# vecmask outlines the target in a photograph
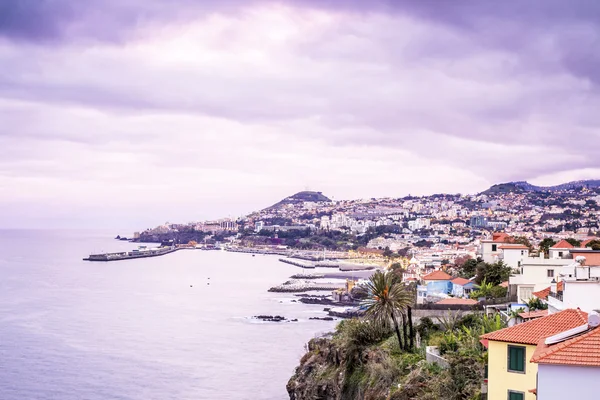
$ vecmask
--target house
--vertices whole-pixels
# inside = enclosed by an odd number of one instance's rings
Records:
[[[534,292],[542,290],[550,285],[553,279],[557,278],[561,268],[573,262],[571,259],[557,258],[553,258],[545,259],[543,254],[539,257],[526,257],[521,260],[520,266],[509,279],[510,293],[517,296],[519,302],[527,302],[532,298]]]
[[[510,243],[511,237],[505,233],[502,232],[498,233],[493,233],[491,239],[481,241],[480,253],[484,261],[490,263],[496,262],[501,253],[499,247],[506,243]]]
[[[452,285],[451,294],[457,297],[468,297],[472,291],[478,287],[474,282],[468,279],[462,278],[455,278],[451,280]]]
[[[502,251],[500,255],[499,255],[498,259],[503,261],[507,265],[513,268],[518,268],[521,266],[523,259],[529,257],[529,249],[527,246],[520,244],[503,244],[497,248]]]
[[[530,390],[536,388],[536,382],[538,365],[530,362],[540,340],[564,331],[587,324],[588,314],[578,309],[567,309],[560,312],[519,324],[481,336],[481,341],[488,350],[488,400],[536,400],[535,396]]]
[[[453,279],[452,278],[449,274],[448,274],[440,270],[436,270],[427,275],[422,278],[425,283],[428,284],[434,282],[447,282]]]
[[[547,296],[548,309],[550,314],[568,308],[578,307],[587,312],[591,312],[600,308],[600,266],[596,265],[587,265],[586,257],[578,256],[573,263],[561,268],[558,278],[561,282],[554,281],[551,285],[551,289]]]
[[[569,255],[569,251],[575,247],[564,239],[553,245],[549,250],[549,258],[554,259],[556,259],[566,257]]]
[[[530,320],[539,318],[544,317],[548,315],[548,310],[534,310],[536,311],[531,311],[523,312],[518,314],[518,322],[520,323],[522,322],[526,322]]]
[[[538,371],[537,386],[535,390],[538,400],[562,400],[571,398],[582,399],[598,399],[599,395],[597,383],[600,375],[600,316],[596,313],[589,313],[587,324],[574,329],[540,340],[531,360],[531,362],[538,365]]]

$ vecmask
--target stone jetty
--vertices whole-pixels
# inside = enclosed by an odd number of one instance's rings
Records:
[[[330,291],[342,288],[346,285],[344,283],[324,282],[316,282],[313,280],[305,280],[293,279],[286,282],[281,285],[270,288],[268,292],[286,292],[290,293],[295,292],[318,291]]]

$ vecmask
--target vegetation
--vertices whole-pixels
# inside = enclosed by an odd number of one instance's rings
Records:
[[[551,238],[545,238],[540,242],[539,247],[540,253],[544,253],[546,257],[549,255],[549,249],[557,243],[556,241]]]
[[[548,309],[548,304],[547,304],[543,302],[538,298],[536,297],[532,297],[527,304],[529,311],[541,310],[545,310]]]
[[[494,263],[489,263],[481,262],[477,264],[476,270],[475,283],[480,284],[484,281],[492,284],[493,286],[498,285],[508,280],[512,272],[512,269],[501,261],[498,261]]]
[[[370,319],[350,319],[340,323],[331,339],[320,338],[311,340],[308,350],[287,386],[290,398],[296,400],[309,398],[380,399],[408,400],[415,399],[445,399],[458,400],[479,399],[486,358],[485,350],[479,341],[479,336],[505,327],[499,315],[491,317],[479,314],[465,315],[452,313],[440,319],[447,321],[441,329],[430,318],[423,318],[416,329],[423,339],[421,347],[412,352],[402,351],[394,331],[389,325],[376,323]],[[448,365],[447,369],[435,364],[426,362],[424,348],[428,345],[438,345]]]
[[[412,295],[407,289],[407,287],[397,280],[394,273],[390,271],[385,272],[377,271],[369,279],[362,289],[369,294],[361,303],[366,307],[365,317],[371,321],[374,325],[381,326],[387,326],[391,321],[398,340],[399,347],[404,350],[411,350],[413,345],[413,334],[412,321],[410,321],[410,339],[407,333],[407,314],[412,303]],[[404,342],[400,332],[398,318],[402,319]]]

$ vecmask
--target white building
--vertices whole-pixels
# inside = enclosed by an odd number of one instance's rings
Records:
[[[557,278],[561,268],[573,262],[573,260],[567,259],[546,259],[542,256],[538,257],[525,257],[520,260],[519,268],[515,268],[517,272],[509,278],[509,283],[512,293],[517,295],[519,302],[526,302],[532,297],[532,293],[548,288],[551,284],[553,279]]]
[[[585,265],[585,257],[579,255],[574,262],[561,268],[559,274],[559,278],[562,283],[562,292],[557,290],[557,285],[555,281],[551,286],[551,290],[547,300],[549,313],[557,312],[567,308],[579,308],[584,311],[589,312],[600,309],[600,266],[589,266]]]
[[[417,218],[416,220],[410,221],[408,223],[408,228],[411,230],[416,230],[429,228],[431,224],[431,220],[428,218]]]
[[[530,361],[538,364],[536,394],[538,400],[593,399],[600,399],[600,393],[598,389],[598,380],[600,376],[600,327],[600,317],[596,312],[588,315],[588,324],[558,334],[546,339],[538,345]]]

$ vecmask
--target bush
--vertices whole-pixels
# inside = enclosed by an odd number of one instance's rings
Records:
[[[360,347],[364,347],[381,342],[391,336],[393,332],[390,326],[387,326],[356,318],[345,320],[338,325],[337,331],[337,336],[348,343]]]
[[[416,330],[419,334],[422,340],[426,340],[430,337],[431,333],[439,331],[440,328],[433,322],[431,318],[427,317],[422,317],[418,325],[416,325]]]

